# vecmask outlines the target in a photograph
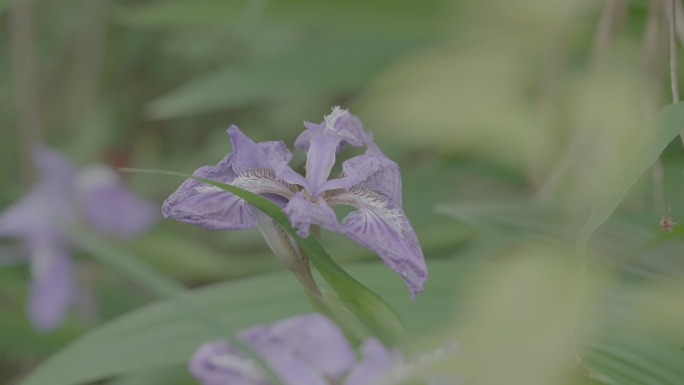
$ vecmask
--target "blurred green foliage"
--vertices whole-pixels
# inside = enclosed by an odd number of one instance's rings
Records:
[[[676,139],[667,146],[654,166],[636,156],[642,149],[654,156],[662,150],[641,140],[657,111],[669,103],[666,20],[662,8],[649,12],[652,1],[469,0],[379,1],[253,0],[3,0],[0,11],[0,209],[19,198],[34,179],[27,153],[37,138],[64,151],[82,164],[101,160],[116,167],[152,168],[188,172],[221,159],[231,148],[225,129],[235,123],[253,140],[283,140],[291,147],[305,120],[317,122],[336,104],[359,116],[382,150],[402,167],[404,208],[421,241],[431,274],[425,291],[412,303],[400,281],[372,253],[338,234],[323,232],[322,241],[333,258],[394,306],[417,339],[415,350],[437,346],[442,338],[457,338],[465,347],[464,354],[435,371],[465,375],[469,383],[552,384],[593,384],[684,384],[681,292],[684,275],[684,228],[676,225],[673,233],[662,233],[658,223],[665,215],[684,223],[682,143]],[[96,315],[73,312],[64,327],[47,335],[34,331],[24,313],[28,267],[19,264],[0,268],[0,382],[13,383],[51,356],[32,383],[49,385],[104,380],[111,384],[193,384],[182,363],[207,334],[197,322],[129,277],[102,265],[85,252],[78,255],[78,282],[100,301]],[[282,269],[257,231],[212,231],[166,220],[137,240],[115,245],[188,288],[221,282],[192,292],[194,297],[238,328],[310,310],[303,292]],[[589,269],[581,279],[573,246],[599,192],[614,187],[614,175],[632,174],[637,182],[618,186],[625,198],[614,200],[617,210],[589,239]],[[159,205],[179,185],[175,178],[142,174],[125,174],[128,185]],[[303,169],[304,156],[296,152],[293,167]],[[648,24],[656,30],[653,41],[645,38]]]

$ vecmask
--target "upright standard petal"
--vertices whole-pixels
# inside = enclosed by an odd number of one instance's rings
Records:
[[[125,238],[133,237],[147,229],[157,221],[158,217],[157,211],[152,204],[135,195],[126,189],[116,172],[106,165],[94,165],[86,168],[77,176],[76,192],[82,211],[87,223],[99,232]]]
[[[28,307],[29,317],[36,328],[43,331],[50,331],[60,325],[67,310],[71,305],[74,293],[73,280],[73,267],[72,262],[63,245],[55,244],[31,245],[31,267],[32,273],[30,295]]]
[[[287,163],[291,159],[291,155],[284,145],[278,149],[277,142],[264,142],[266,146],[261,146],[250,139],[240,131],[237,126],[233,125],[227,131],[230,137],[234,158],[233,167],[242,168],[259,168],[257,167],[273,168],[272,161],[279,162],[281,158],[285,158]],[[269,154],[266,150],[270,150],[274,152],[273,156],[269,156]]]
[[[346,110],[341,109],[338,105],[332,108],[331,114],[324,117],[324,121],[320,124],[316,124],[305,122],[307,129],[299,135],[295,142],[295,147],[304,152],[308,152],[313,130],[325,130],[333,132],[340,136],[342,141],[337,149],[338,154],[342,149],[344,143],[348,143],[353,146],[358,147],[373,141],[371,134],[365,131],[360,119],[356,116],[351,114]]]
[[[190,360],[188,365],[190,373],[203,385],[271,385],[271,383],[258,365],[246,356],[236,350],[227,342],[222,340],[212,342],[203,344],[194,354]]]
[[[320,192],[324,192],[319,188],[327,181],[335,161],[335,149],[341,141],[340,137],[333,133],[329,134],[326,131],[318,129],[310,129],[311,133],[311,138],[309,148],[307,152],[307,157],[305,169],[306,171],[306,180],[308,184],[308,189],[313,198],[317,198]]]
[[[326,199],[330,205],[341,204],[352,205],[360,210],[348,214],[339,225],[338,231],[346,235],[358,243],[379,255],[387,265],[402,276],[414,299],[417,293],[423,291],[423,285],[427,278],[427,269],[422,251],[415,232],[402,209],[394,206],[388,197],[381,195],[363,187],[356,186],[346,190],[335,190],[326,195]]]
[[[354,146],[359,146],[371,142],[371,136],[364,131],[359,119],[345,110],[335,107],[330,115],[325,116],[324,121],[320,124],[305,123],[307,130],[301,133],[294,145],[301,150],[307,152],[306,173],[306,179],[308,183],[308,190],[315,199],[323,192],[322,186],[328,178],[335,161],[335,154],[341,150],[343,144],[348,143]]]

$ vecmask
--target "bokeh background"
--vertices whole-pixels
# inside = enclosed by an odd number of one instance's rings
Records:
[[[0,11],[0,210],[20,198],[36,177],[28,152],[38,142],[58,148],[82,165],[101,161],[116,167],[148,168],[186,172],[219,161],[231,150],[225,130],[234,123],[255,141],[284,140],[291,148],[305,121],[318,122],[337,104],[359,116],[382,150],[401,166],[405,209],[420,239],[428,264],[438,270],[417,302],[426,313],[408,324],[431,341],[446,333],[466,342],[472,354],[459,365],[477,383],[551,384],[586,383],[589,372],[598,384],[682,384],[684,364],[681,293],[684,264],[680,230],[663,236],[658,221],[667,215],[682,220],[682,142],[672,141],[657,164],[637,181],[613,218],[592,237],[592,270],[579,282],[573,240],[588,217],[596,193],[623,168],[634,151],[633,139],[670,99],[668,74],[666,1],[526,0],[321,1],[317,0],[1,0]],[[111,319],[158,299],[142,285],[81,252],[78,256],[78,282],[98,299],[71,312],[65,325],[47,335],[34,330],[24,315],[28,266],[4,261],[0,271],[0,383],[13,382],[71,341]],[[190,289],[216,282],[265,282],[264,295],[280,289],[275,282],[291,282],[256,230],[210,231],[168,219],[132,242],[111,242]],[[323,232],[324,243],[337,262],[353,268],[369,286],[380,285],[364,266],[380,269],[375,255],[340,235]],[[159,205],[179,184],[179,178],[123,172],[128,187]],[[160,365],[106,382],[113,384],[192,384],[181,365]],[[400,315],[413,312],[398,277],[382,276],[395,289]],[[302,171],[305,155],[296,152],[293,165]],[[586,343],[574,343],[576,335],[586,336]]]

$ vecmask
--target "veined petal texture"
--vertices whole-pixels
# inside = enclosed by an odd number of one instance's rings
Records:
[[[412,299],[423,290],[423,285],[427,278],[427,269],[422,251],[416,235],[408,219],[401,208],[396,208],[388,197],[381,195],[363,187],[356,186],[346,190],[336,190],[327,195],[326,199],[331,205],[338,204],[347,204],[359,209],[347,215],[339,225],[338,231],[379,255],[387,265],[402,276],[412,295]]]
[[[265,168],[274,169],[276,165],[283,163],[289,163],[292,157],[292,155],[282,141],[272,141],[256,143],[241,132],[237,126],[233,125],[227,131],[230,137],[234,158],[232,167],[237,168],[257,168],[261,167]]]
[[[323,189],[328,190],[341,188],[345,190],[358,185],[373,191],[376,191],[389,198],[389,206],[393,208],[401,206],[402,198],[402,192],[401,177],[398,165],[393,161],[385,156],[374,143],[368,143],[368,148],[365,154],[354,157],[347,160],[343,163],[343,173],[341,178],[337,179],[331,179],[324,184]]]
[[[256,223],[256,219],[249,209],[247,202],[230,193],[193,179],[188,179],[162,204],[162,213],[167,217],[212,229],[219,230],[244,229],[253,227]],[[200,168],[193,173],[194,176],[230,183],[235,178],[235,174],[229,165],[234,155],[230,154],[215,166],[205,166]]]
[[[216,165],[202,167],[194,172],[194,176],[210,179],[229,184],[260,194],[273,194],[288,197],[295,193],[292,186],[276,178],[275,168],[284,169],[292,156],[283,143],[276,141],[256,143],[247,137],[235,126],[231,126],[228,131],[234,151]],[[164,203],[161,210],[165,216],[211,229],[220,230],[243,229],[252,227],[256,224],[256,220],[247,202],[228,192],[194,179],[187,179]]]

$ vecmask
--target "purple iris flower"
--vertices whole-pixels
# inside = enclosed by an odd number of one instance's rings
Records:
[[[287,385],[368,385],[375,384],[392,370],[401,360],[402,355],[398,351],[385,348],[380,342],[373,338],[365,341],[361,348],[364,358],[359,362],[339,327],[323,315],[313,313],[284,319],[273,324],[256,326],[239,333],[239,338],[252,347]],[[272,383],[257,364],[236,350],[227,341],[220,340],[203,344],[190,360],[189,367],[191,373],[204,385],[268,385]]]
[[[106,235],[121,238],[130,238],[150,227],[157,219],[156,211],[151,203],[145,201],[126,190],[115,171],[104,165],[89,166],[80,171],[60,152],[41,146],[33,154],[40,178],[23,198],[0,213],[0,236],[20,239],[28,253],[31,272],[31,282],[28,307],[29,316],[33,324],[40,330],[49,331],[60,325],[68,308],[75,302],[74,267],[70,255],[75,246],[61,228],[61,224],[80,224]]]
[[[282,141],[256,143],[249,139],[234,125],[227,130],[234,150],[215,166],[205,166],[195,171],[194,175],[230,184],[264,196],[281,206],[300,236],[308,237],[311,224],[342,233],[378,254],[391,268],[402,276],[413,297],[422,290],[428,274],[423,254],[415,232],[401,208],[401,178],[397,164],[385,156],[373,142],[371,134],[365,131],[359,118],[336,106],[320,125],[305,122],[306,129],[297,139],[294,146],[307,153],[306,173],[303,177],[288,166],[292,156]],[[308,261],[296,244],[280,227],[245,201],[228,192],[189,178],[164,203],[162,210],[165,216],[213,229],[245,229],[257,225],[276,254],[295,273],[294,265],[305,266],[308,272]],[[342,163],[343,172],[338,178],[328,179],[336,157],[346,144],[353,146],[366,146],[366,152]],[[331,206],[349,205],[357,208],[339,222]]]

